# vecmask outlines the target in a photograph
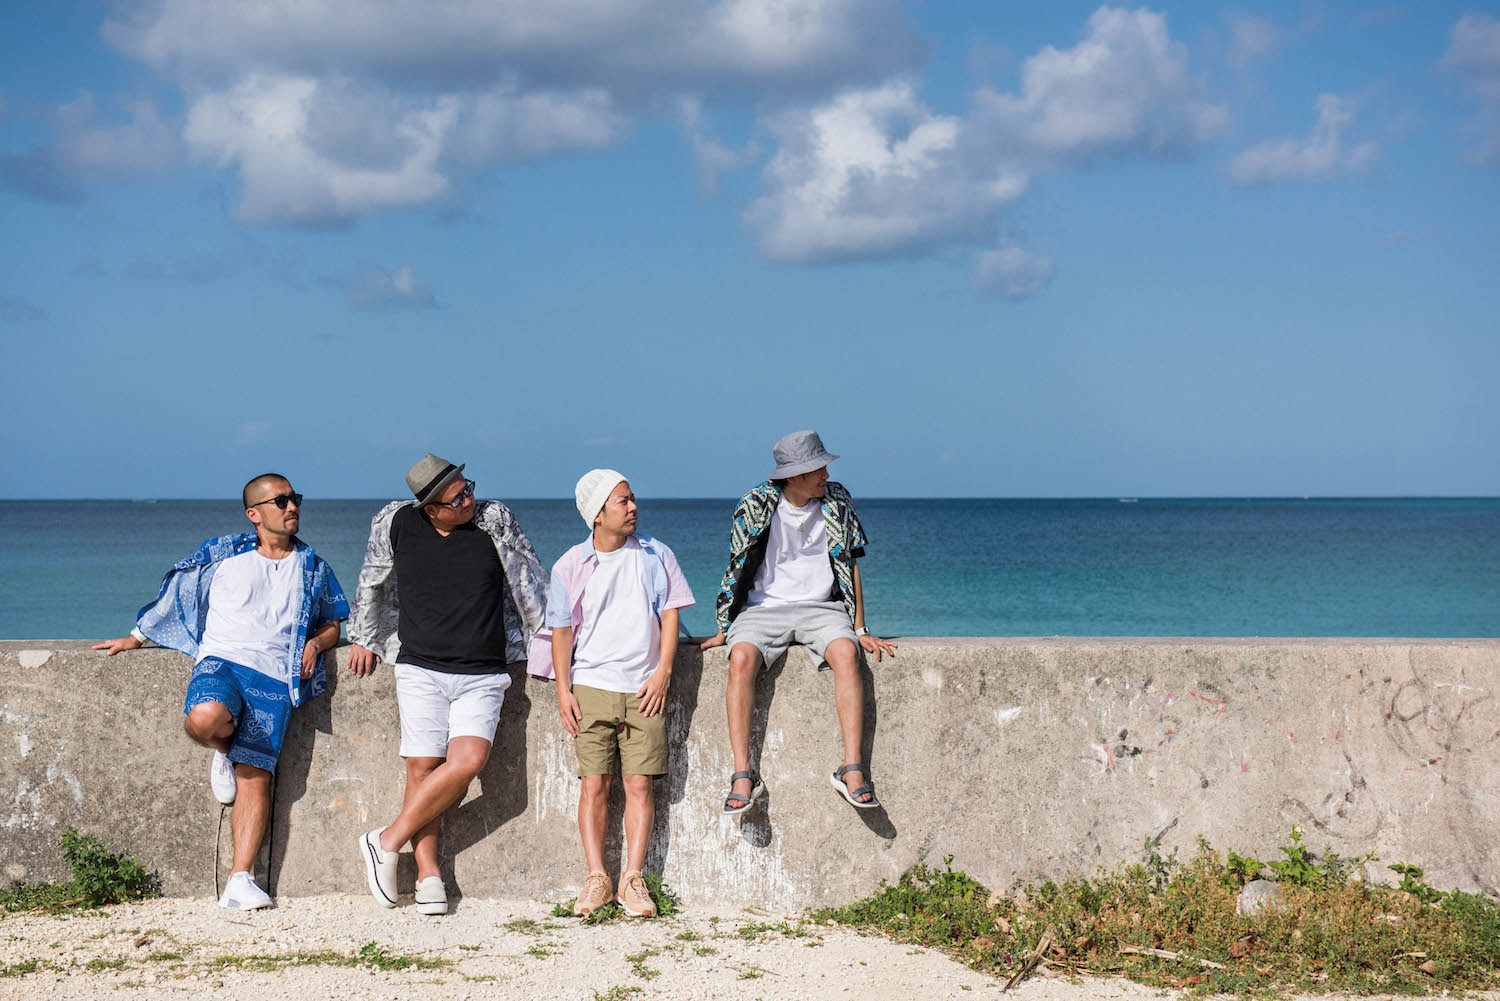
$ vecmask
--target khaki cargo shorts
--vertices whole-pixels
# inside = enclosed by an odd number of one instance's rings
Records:
[[[579,777],[614,774],[617,754],[620,774],[653,776],[666,774],[668,758],[664,710],[649,718],[640,712],[640,700],[633,694],[607,691],[576,684],[571,687],[580,709],[579,734],[574,738]]]

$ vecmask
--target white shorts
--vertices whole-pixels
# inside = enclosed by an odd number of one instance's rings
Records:
[[[443,673],[412,665],[397,663],[394,669],[402,734],[401,757],[446,757],[448,744],[453,737],[471,736],[493,741],[505,694],[512,680],[506,673],[475,675]]]

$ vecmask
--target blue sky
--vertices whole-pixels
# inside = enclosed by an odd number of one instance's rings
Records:
[[[231,497],[249,474],[277,468],[312,496],[397,496],[405,468],[429,450],[461,462],[497,497],[567,496],[580,472],[601,464],[625,470],[642,496],[734,496],[768,471],[770,445],[782,432],[812,426],[842,455],[834,474],[863,496],[1500,495],[1500,337],[1500,7],[1483,4],[1034,5],[842,0],[322,0],[75,3],[9,3],[0,15],[0,318],[9,378],[0,405],[1,497]]]

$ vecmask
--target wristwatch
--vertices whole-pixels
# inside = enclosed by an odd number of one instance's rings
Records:
[[[855,635],[861,637],[870,635],[870,632],[867,626],[861,626],[855,629]]]

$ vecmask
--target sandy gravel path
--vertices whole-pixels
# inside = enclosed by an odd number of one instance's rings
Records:
[[[0,999],[157,998],[165,996],[312,1001],[341,998],[441,1001],[492,998],[634,1001],[705,999],[998,998],[1001,984],[931,951],[836,927],[812,925],[800,916],[741,910],[691,908],[672,918],[585,926],[573,919],[553,919],[547,902],[466,899],[446,918],[424,917],[408,906],[386,912],[364,896],[285,897],[273,911],[225,912],[207,900],[166,899],[110,908],[102,914],[7,914],[0,924]],[[1151,998],[1163,993],[1122,980],[1032,980],[1010,993],[1020,1001]],[[391,953],[441,962],[438,968],[394,970],[343,964],[371,942]],[[32,961],[35,971],[15,971]]]

